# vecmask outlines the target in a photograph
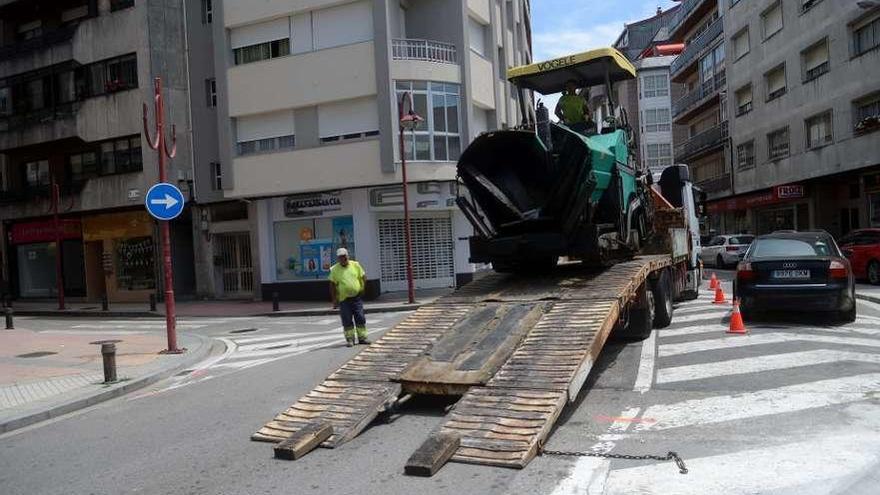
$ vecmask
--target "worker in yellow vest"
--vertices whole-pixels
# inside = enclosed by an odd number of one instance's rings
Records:
[[[357,261],[349,260],[348,250],[344,248],[339,248],[336,253],[338,262],[331,267],[329,276],[330,286],[330,294],[334,309],[338,308],[340,313],[347,346],[351,347],[357,343],[365,345],[369,345],[368,335],[362,299],[365,288],[365,271]]]
[[[589,133],[591,125],[593,127],[592,119],[587,100],[583,95],[577,93],[578,85],[576,80],[570,78],[565,85],[565,91],[559,100],[555,109],[555,114],[561,122],[573,130],[585,134]]]

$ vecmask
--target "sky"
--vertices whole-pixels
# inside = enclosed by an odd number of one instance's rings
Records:
[[[533,0],[531,4],[533,41],[533,61],[541,61],[601,47],[611,46],[620,34],[625,24],[634,22],[654,15],[658,6],[666,10],[677,3],[670,0]],[[559,95],[554,95],[542,98],[538,94],[535,98],[541,98],[552,113]]]

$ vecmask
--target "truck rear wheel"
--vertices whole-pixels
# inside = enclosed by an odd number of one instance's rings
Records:
[[[654,328],[664,328],[670,325],[672,321],[674,308],[673,305],[673,288],[672,277],[669,270],[663,270],[657,280],[652,284],[651,288],[652,296],[654,300],[654,315],[653,324]]]
[[[636,299],[630,303],[628,310],[628,316],[623,324],[619,326],[616,333],[618,338],[628,341],[640,341],[649,337],[652,330],[655,317],[655,300],[649,287],[649,283],[647,280],[638,290]]]

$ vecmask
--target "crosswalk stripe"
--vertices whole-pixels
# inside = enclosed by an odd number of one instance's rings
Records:
[[[878,460],[877,446],[880,441],[880,434],[868,431],[862,433],[843,432],[801,442],[703,457],[686,459],[690,475],[683,476],[666,462],[614,470],[607,475],[604,494],[611,495],[649,494],[770,493],[845,493],[845,482],[855,473],[867,473]],[[821,452],[821,455],[803,455],[811,452]]]
[[[278,336],[281,340],[265,341],[254,344],[247,344],[237,346],[243,351],[249,351],[263,349],[263,348],[289,344],[298,346],[304,344],[331,339],[343,339],[344,337],[342,326],[337,329],[324,332],[317,332],[313,333],[308,337],[303,337],[304,334],[287,334]],[[377,332],[386,330],[386,328],[374,328],[371,332]]]
[[[673,317],[673,325],[677,325],[681,323],[686,323],[695,321],[715,319],[719,321],[730,312],[729,308],[725,308],[721,310],[705,311],[697,313],[682,315],[675,313]]]
[[[306,337],[320,335],[336,334],[337,333],[342,334],[342,329],[341,328],[317,332],[289,333],[268,335],[256,337],[251,337],[233,338],[232,340],[241,347],[258,342],[265,342],[283,339],[289,339],[294,336],[299,337]]]
[[[814,350],[808,351],[769,355],[690,365],[665,368],[658,370],[656,384],[670,383],[725,376],[729,376],[815,365],[843,361],[860,361],[880,364],[880,354],[827,350]]]
[[[715,339],[672,344],[660,344],[658,353],[659,357],[666,357],[690,353],[732,348],[796,341],[814,342],[831,344],[854,345],[873,347],[880,347],[880,339],[871,339],[854,337],[832,336],[783,332],[743,336],[727,336]]]
[[[162,323],[150,324],[86,324],[74,325],[69,328],[75,329],[137,329],[141,330],[162,329],[166,328],[166,325],[163,321]],[[175,327],[179,329],[198,329],[208,325],[196,324],[177,323]]]
[[[650,406],[645,409],[642,422],[635,426],[635,430],[640,431],[662,430],[681,427],[702,425],[769,415],[783,414],[838,404],[867,400],[866,393],[876,391],[880,386],[880,373],[872,373],[841,378],[822,380],[807,383],[732,395],[718,396]],[[644,420],[651,418],[657,421],[652,423]]]

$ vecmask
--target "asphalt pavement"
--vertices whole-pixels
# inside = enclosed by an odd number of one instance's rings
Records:
[[[678,305],[672,327],[657,331],[645,342],[607,344],[577,402],[566,409],[546,448],[603,454],[664,455],[671,450],[680,453],[690,472],[681,475],[673,462],[592,457],[538,457],[524,471],[450,463],[431,479],[403,476],[405,460],[443,419],[443,403],[415,399],[388,423],[378,422],[338,449],[320,449],[295,462],[274,460],[270,445],[250,441],[248,436],[357,352],[344,346],[336,318],[237,318],[185,330],[223,341],[228,349],[145,390],[63,417],[0,436],[0,494],[82,493],[283,494],[295,493],[372,494],[583,494],[680,494],[691,493],[858,494],[877,485],[880,468],[880,305],[861,302],[859,321],[843,327],[808,315],[788,315],[749,324],[749,336],[726,336],[729,307],[713,305],[706,294],[699,300]],[[406,316],[406,312],[371,315],[370,327],[378,334]],[[39,319],[31,324],[60,330],[66,323]],[[134,320],[91,324],[137,326]]]

